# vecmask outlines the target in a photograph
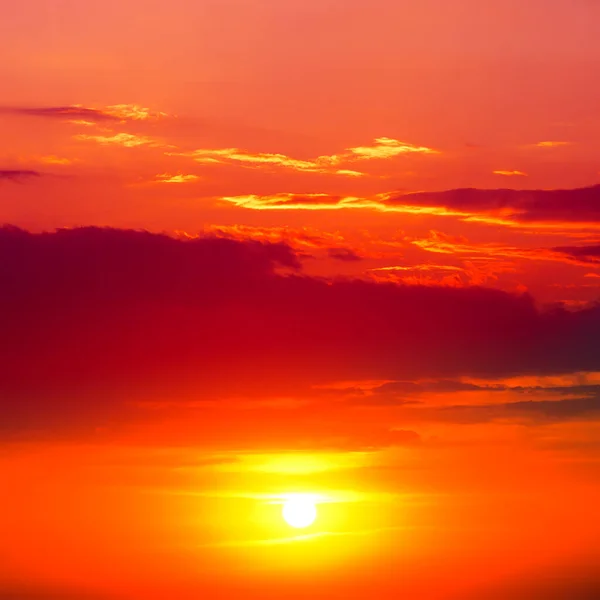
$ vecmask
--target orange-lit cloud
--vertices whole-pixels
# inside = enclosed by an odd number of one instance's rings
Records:
[[[461,287],[472,284],[471,278],[468,275],[467,269],[458,266],[437,264],[415,264],[413,265],[399,265],[374,268],[370,270],[369,274],[376,281],[389,281],[408,285]],[[464,274],[468,277],[463,278]]]
[[[116,145],[130,148],[142,146],[161,147],[164,145],[151,137],[138,135],[121,132],[123,133],[116,133],[113,135],[98,135],[78,134],[72,137],[77,140],[86,141],[93,141],[101,145]]]
[[[285,168],[301,172],[318,173],[326,173],[351,177],[360,177],[365,174],[354,170],[333,168],[324,162],[296,159],[282,154],[260,153],[254,153],[236,148],[228,148],[226,149],[202,149],[187,153],[166,153],[171,155],[192,157],[197,162],[205,164],[233,164],[237,163],[251,167],[276,167]]]
[[[600,185],[591,187],[568,190],[460,189],[437,192],[385,193],[369,197],[339,196],[315,193],[311,194],[288,194],[231,196],[221,198],[226,202],[245,208],[260,210],[322,210],[367,209],[385,212],[457,217],[464,221],[523,227],[552,227],[556,228],[579,227],[597,227],[600,223]]]
[[[63,165],[61,166],[72,164],[74,161],[68,158],[51,155],[47,155],[49,156],[44,156],[40,158],[40,162],[47,164],[54,165]]]
[[[406,154],[439,154],[439,151],[428,147],[416,145],[386,137],[375,138],[373,145],[348,148],[344,153],[337,155],[319,157],[324,162],[340,163],[345,161],[360,160],[387,159]]]
[[[384,160],[407,154],[438,154],[439,152],[430,148],[414,145],[385,137],[375,139],[373,145],[350,148],[340,154],[318,156],[316,159],[300,159],[277,153],[254,153],[247,150],[236,148],[208,149],[198,149],[192,152],[168,153],[172,155],[187,156],[198,162],[208,164],[226,164],[239,163],[244,165],[257,167],[264,166],[280,167],[302,172],[322,173],[353,177],[363,177],[365,173],[353,169],[337,168],[340,164],[377,159]]]
[[[124,122],[129,121],[152,120],[168,116],[166,113],[156,111],[134,104],[123,104],[113,105],[102,108],[87,107],[77,104],[65,106],[35,107],[6,107],[0,108],[0,112],[9,113],[24,116],[51,118],[66,120],[71,123],[85,125],[92,125],[96,122],[107,121],[117,121]]]
[[[485,256],[489,258],[502,258],[563,262],[581,265],[587,265],[600,262],[600,246],[574,246],[539,248],[508,246],[491,242],[477,243],[469,242],[465,237],[451,236],[438,231],[430,231],[429,237],[409,240],[413,245],[429,252],[456,256],[466,255],[470,257],[479,256]]]
[[[521,171],[517,170],[495,170],[492,174],[503,176],[527,176],[527,174]]]
[[[156,176],[155,180],[160,183],[187,183],[196,181],[201,178],[197,175],[191,174],[174,174],[164,173]]]
[[[416,264],[408,266],[391,266],[374,268],[370,270],[372,271],[378,272],[393,271],[457,271],[456,272],[464,270],[460,267],[448,265],[420,264]]]
[[[264,196],[253,194],[242,196],[223,197],[222,200],[240,207],[261,210],[333,210],[367,208],[384,210],[384,206],[375,200],[365,199],[350,196],[346,197],[319,193],[305,194],[291,194],[281,193],[277,194]]]
[[[317,248],[328,247],[332,245],[345,245],[345,240],[341,235],[331,232],[323,232],[312,228],[268,227],[258,227],[242,225],[233,225],[229,226],[219,225],[212,225],[205,228],[208,233],[242,241],[249,239],[271,243],[277,243],[290,241],[297,245],[300,245],[311,248]]]
[[[350,177],[360,177],[364,176],[364,173],[358,171],[347,169],[338,169],[333,172],[338,175],[344,175]]]
[[[258,227],[239,225],[225,226],[213,225],[205,228],[205,232],[211,235],[242,241],[249,240],[271,243],[284,243],[301,252],[314,251],[325,251],[330,258],[343,261],[357,261],[373,255],[366,248],[364,244],[354,244],[350,242],[339,232],[333,232],[323,231],[308,227],[299,228],[283,227]]]
[[[550,249],[534,249],[528,248],[510,247],[498,244],[492,242],[475,244],[468,241],[465,237],[451,236],[438,231],[430,231],[429,237],[414,239],[409,242],[425,251],[439,254],[454,255],[460,255],[465,254],[470,256],[477,255],[484,255],[492,257],[525,258],[536,259],[559,260]]]
[[[108,106],[100,111],[105,114],[117,118],[123,122],[128,121],[150,120],[170,116],[166,113],[158,111],[153,111],[147,108],[134,104],[120,104]]]
[[[538,147],[543,148],[547,148],[562,147],[572,145],[572,142],[566,141],[542,141],[535,144]]]
[[[223,197],[219,200],[244,208],[259,210],[356,210],[366,209],[383,212],[412,214],[417,215],[450,216],[458,217],[468,220],[474,219],[496,221],[496,219],[475,215],[463,210],[458,210],[441,205],[437,206],[420,205],[412,200],[418,200],[418,194],[405,194],[406,204],[399,203],[393,194],[379,194],[372,197],[338,196],[320,193],[304,194],[281,193],[272,195],[252,195]]]
[[[252,195],[225,197],[220,198],[220,200],[245,208],[260,210],[341,210],[348,209],[355,210],[366,209],[384,212],[423,215],[470,217],[469,213],[454,210],[441,206],[420,206],[416,204],[408,203],[404,205],[387,203],[392,194],[380,194],[372,197],[338,196],[318,193],[306,194],[295,194],[281,193],[272,195]]]
[[[70,119],[66,121],[66,122],[70,124],[81,126],[90,127],[96,126],[96,122],[87,120],[79,119]]]
[[[206,150],[197,150],[191,155],[195,158],[199,158],[201,161],[206,158],[218,161],[229,161],[261,165],[272,165],[290,168],[296,170],[303,171],[319,171],[320,167],[315,162],[303,160],[295,159],[282,154],[260,153],[253,154],[253,153],[235,148],[228,149]]]

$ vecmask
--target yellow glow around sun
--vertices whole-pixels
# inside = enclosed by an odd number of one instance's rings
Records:
[[[310,495],[298,494],[294,494],[288,496],[283,504],[282,513],[283,518],[291,527],[298,528],[305,528],[313,524],[317,517],[317,510],[315,498]]]

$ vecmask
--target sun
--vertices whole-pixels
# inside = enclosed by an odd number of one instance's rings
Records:
[[[295,528],[305,528],[313,524],[317,517],[317,509],[315,500],[312,496],[299,494],[289,495],[283,504],[282,515],[287,524]]]

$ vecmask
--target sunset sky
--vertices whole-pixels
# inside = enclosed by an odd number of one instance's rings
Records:
[[[20,0],[0,6],[0,427],[0,600],[189,600],[201,598],[251,599],[590,600],[600,598],[600,116],[600,1],[584,0]],[[282,517],[282,506],[294,497],[310,498],[319,515],[307,529],[293,529]]]

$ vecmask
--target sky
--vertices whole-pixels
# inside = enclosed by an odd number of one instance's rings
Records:
[[[600,81],[599,3],[592,0],[173,0],[21,0],[0,8],[0,409],[0,600],[149,600],[206,598],[421,598],[425,600],[587,600],[599,597],[600,501]],[[295,497],[309,498],[319,516],[307,529],[293,529],[282,518],[282,506]]]

